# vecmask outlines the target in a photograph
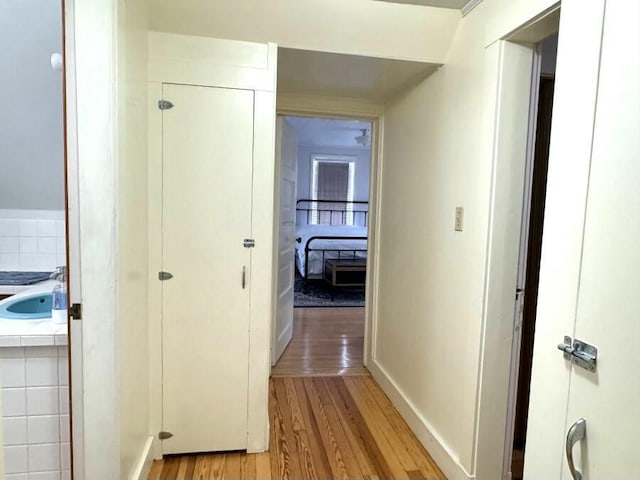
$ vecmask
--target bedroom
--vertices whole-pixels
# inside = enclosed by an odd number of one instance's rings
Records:
[[[277,198],[280,209],[279,225],[284,238],[295,237],[294,248],[278,249],[278,319],[286,319],[276,327],[273,359],[273,375],[300,374],[334,374],[364,372],[363,360],[365,285],[367,262],[367,237],[369,225],[369,190],[371,171],[371,145],[372,123],[366,120],[281,116],[278,121],[280,193]]]

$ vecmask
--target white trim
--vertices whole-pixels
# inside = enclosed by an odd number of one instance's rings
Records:
[[[471,0],[461,8],[461,12],[463,17],[467,15],[483,1],[484,0]]]
[[[384,114],[384,106],[380,104],[355,99],[304,95],[282,94],[277,94],[277,112],[289,116],[331,117],[338,118],[378,119]]]
[[[446,478],[450,480],[472,480],[476,478],[467,472],[457,459],[453,452],[439,436],[435,430],[424,417],[406,395],[391,378],[384,368],[379,364],[377,360],[373,360],[367,367],[379,385],[389,398],[415,435],[444,473]]]
[[[153,461],[153,449],[154,437],[150,435],[145,443],[136,463],[136,466],[129,477],[129,480],[147,480]]]
[[[80,251],[79,185],[77,104],[76,89],[75,29],[75,0],[64,0],[64,44],[65,90],[66,112],[65,124],[66,138],[66,159],[67,205],[66,210],[67,240],[67,267],[69,274],[69,303],[82,303]],[[72,419],[72,442],[71,451],[73,462],[73,474],[76,479],[85,478],[84,459],[84,420],[83,397],[83,357],[82,320],[71,320],[69,326],[69,353],[71,369],[71,392],[70,419]]]
[[[329,100],[318,96],[301,96],[277,95],[277,115],[288,116],[300,116],[330,118],[340,118],[366,120],[370,121],[372,126],[372,137],[370,157],[370,175],[368,227],[368,256],[366,269],[365,302],[365,315],[363,361],[364,366],[368,367],[372,360],[372,353],[375,349],[377,322],[377,289],[379,274],[379,244],[377,240],[380,236],[380,203],[382,188],[384,107],[379,105],[366,104],[338,99]]]

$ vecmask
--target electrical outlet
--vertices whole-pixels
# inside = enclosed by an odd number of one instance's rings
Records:
[[[457,231],[463,231],[463,221],[464,211],[463,207],[456,207],[455,214],[455,219],[454,230]]]

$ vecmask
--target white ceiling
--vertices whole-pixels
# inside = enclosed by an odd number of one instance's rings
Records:
[[[309,95],[367,100],[382,104],[398,93],[423,80],[438,68],[438,64],[321,52],[283,48],[278,49],[278,94]]]
[[[386,1],[390,3],[401,3],[418,5],[427,6],[447,8],[455,9],[459,9],[469,2],[469,0],[375,0],[378,1]]]
[[[356,143],[355,137],[361,134],[361,129],[367,129],[367,135],[371,136],[371,123],[357,120],[342,120],[318,118],[296,117],[286,117],[288,122],[292,125],[298,137],[298,144],[306,146],[325,146],[353,148],[364,150],[369,150],[370,146],[364,147]]]

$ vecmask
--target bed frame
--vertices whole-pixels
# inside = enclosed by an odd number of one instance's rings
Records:
[[[317,215],[317,224],[326,225],[342,225],[352,219],[354,225],[367,226],[368,218],[368,201],[323,200],[301,199],[296,202],[296,224],[302,223],[311,224],[312,219]],[[359,237],[343,236],[313,236],[308,239],[305,245],[305,271],[301,272],[305,281],[315,279],[315,277],[309,278],[309,256],[311,252],[320,252],[322,256],[322,265],[324,269],[327,254],[332,253],[331,259],[346,260],[366,260],[367,249],[341,249],[313,248],[313,242],[317,240],[367,240],[366,236]],[[295,242],[302,244],[302,237],[297,237]],[[357,254],[365,252],[364,258]]]

